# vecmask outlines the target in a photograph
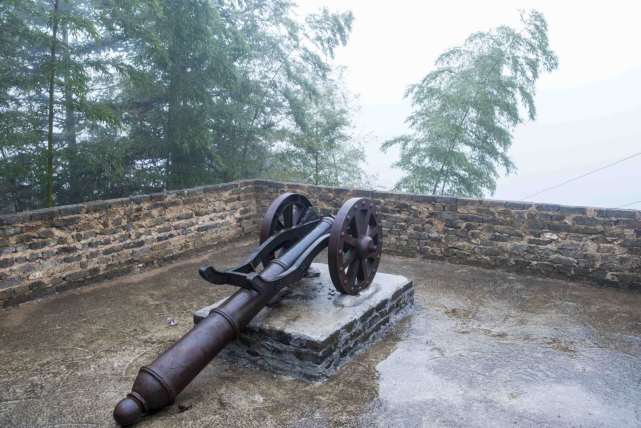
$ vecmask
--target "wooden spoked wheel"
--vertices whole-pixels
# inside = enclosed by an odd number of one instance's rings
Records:
[[[269,207],[264,216],[261,224],[260,235],[260,244],[277,233],[285,229],[302,224],[316,217],[316,215],[309,200],[305,197],[299,194],[293,193],[284,193],[274,200]],[[264,260],[266,261],[272,260],[279,252],[279,254],[286,250],[290,245],[286,243]]]
[[[355,295],[370,285],[374,278],[380,261],[382,246],[382,228],[377,218],[374,204],[365,198],[352,198],[344,203],[336,216],[330,234],[330,238],[328,246],[328,264],[331,278],[334,285],[339,292],[346,294]]]
[[[274,200],[264,215],[260,231],[260,242],[262,243],[271,236],[280,231],[301,224],[310,219],[312,206],[308,199],[302,195],[294,193],[284,193]]]

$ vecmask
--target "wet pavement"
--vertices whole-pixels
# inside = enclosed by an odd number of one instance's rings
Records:
[[[315,384],[272,374],[227,360],[215,359],[187,389],[172,407],[140,423],[141,427],[208,426],[266,427],[377,426],[513,426],[626,427],[641,426],[641,293],[532,277],[438,262],[387,256],[379,270],[411,277],[416,283],[414,314],[400,322],[386,338],[339,370],[336,376],[324,383]],[[68,292],[0,312],[0,426],[37,426],[68,427],[115,426],[110,416],[116,402],[128,391],[140,365],[146,364],[192,326],[191,311],[231,293],[232,288],[209,286],[198,277],[196,267],[209,262],[221,267],[234,265],[255,243],[246,241],[230,245],[213,254],[184,261],[156,270]]]

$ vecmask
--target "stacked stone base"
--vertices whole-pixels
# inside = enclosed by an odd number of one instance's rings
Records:
[[[266,308],[254,319],[237,340],[226,348],[223,355],[248,362],[252,365],[280,374],[292,376],[312,381],[321,381],[332,375],[344,364],[382,337],[399,320],[410,313],[414,300],[414,287],[411,281],[401,276],[378,273],[370,287],[359,296],[344,296],[335,291],[326,264],[313,264],[313,268],[320,271],[320,277],[303,279],[277,305]],[[194,312],[194,322],[198,323],[223,301]]]

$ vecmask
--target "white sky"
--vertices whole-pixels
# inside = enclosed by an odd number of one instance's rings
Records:
[[[351,10],[356,17],[349,45],[338,52],[337,63],[346,66],[346,82],[350,91],[359,95],[360,112],[356,116],[356,132],[363,137],[366,146],[369,173],[376,174],[379,187],[389,188],[402,173],[390,167],[398,154],[379,152],[381,141],[405,132],[404,120],[410,111],[409,103],[402,98],[407,85],[417,81],[432,69],[436,57],[447,48],[461,44],[470,33],[504,24],[518,25],[518,10],[535,8],[543,13],[548,21],[551,44],[560,59],[560,69],[539,79],[537,99],[538,116],[536,121],[522,125],[515,130],[511,155],[519,170],[514,175],[500,178],[494,199],[522,200],[527,195],[612,162],[641,150],[641,24],[641,1],[623,1],[473,0],[457,1],[298,0],[300,13],[308,13],[324,5],[333,10]],[[641,199],[641,155],[616,166],[531,199],[566,204],[617,207]],[[640,203],[629,208],[641,208]]]

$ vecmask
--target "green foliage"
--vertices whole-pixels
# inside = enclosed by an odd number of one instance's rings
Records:
[[[30,183],[39,181],[42,177],[37,167],[41,158],[41,149],[36,146],[44,137],[46,111],[41,100],[46,82],[42,73],[34,73],[34,69],[44,70],[46,66],[46,37],[41,30],[42,26],[29,25],[23,16],[33,13],[33,21],[43,23],[47,18],[44,10],[35,7],[35,2],[18,0],[3,2],[0,18],[0,152],[1,159],[0,168],[1,175],[0,192],[10,196],[15,208],[21,209],[29,205],[33,196],[24,190]]]
[[[323,137],[323,156],[355,158],[352,178],[358,174],[359,151],[346,142],[349,111],[339,106],[342,90],[326,90],[333,82],[331,61],[337,48],[347,43],[353,19],[351,13],[332,13],[325,9],[300,21],[294,18],[293,4],[284,0],[8,0],[0,2],[0,189],[5,194],[0,211],[10,211],[138,193],[188,187],[242,178],[283,176],[283,170],[296,179],[313,181],[319,177],[309,159],[318,153],[313,150],[301,150],[303,140],[310,142],[310,133],[337,133]],[[296,153],[296,159],[284,159],[283,153]]]
[[[84,133],[89,122],[110,121],[111,111],[103,106],[97,94],[89,94],[93,80],[105,72],[106,60],[100,60],[87,46],[100,40],[100,18],[95,12],[93,1],[4,1],[0,6],[0,33],[1,41],[0,64],[0,168],[3,172],[0,181],[0,188],[9,194],[29,194],[28,198],[13,197],[13,210],[52,205],[55,186],[62,202],[82,193],[82,183],[75,181],[64,183],[54,182],[60,170],[58,163],[61,150],[71,154],[78,135]],[[68,169],[72,170],[78,165],[70,160]]]
[[[383,145],[384,150],[397,145],[400,149],[400,160],[394,165],[405,171],[406,175],[395,185],[397,189],[411,192],[482,197],[486,192],[494,193],[500,169],[509,174],[515,168],[507,153],[511,145],[513,128],[527,119],[533,120],[536,115],[534,99],[536,82],[542,71],[552,71],[558,67],[558,59],[549,46],[546,21],[540,12],[532,11],[522,15],[523,28],[519,31],[504,25],[491,31],[472,34],[463,45],[446,51],[436,60],[436,69],[428,74],[418,83],[410,86],[406,96],[411,96],[414,112],[406,119],[412,133],[386,141]]]

